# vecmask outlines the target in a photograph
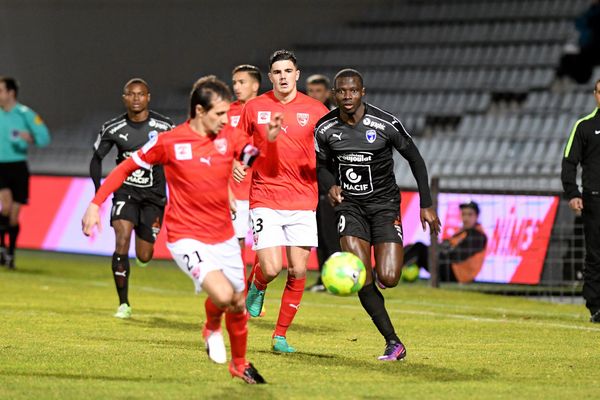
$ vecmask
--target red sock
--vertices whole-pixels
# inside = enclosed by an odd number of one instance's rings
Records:
[[[206,320],[206,326],[205,324],[206,329],[213,331],[219,330],[221,326],[221,317],[224,311],[224,310],[218,307],[212,302],[210,298],[207,298],[205,302]]]
[[[265,290],[268,284],[267,280],[265,279],[261,269],[260,265],[257,261],[254,267],[254,283],[257,289],[260,290]]]
[[[273,336],[286,336],[287,329],[291,324],[295,316],[300,304],[304,290],[306,278],[296,278],[289,275],[288,276],[286,284],[282,297],[282,301],[280,307],[279,315],[275,331]]]
[[[245,311],[240,313],[234,313],[226,312],[225,317],[227,330],[229,335],[232,359],[233,364],[237,367],[240,366],[245,365],[246,361],[247,340],[248,332],[247,325],[248,315]]]

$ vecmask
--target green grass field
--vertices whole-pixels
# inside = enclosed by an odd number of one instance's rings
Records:
[[[284,279],[280,277],[269,289],[266,298],[267,316],[250,321],[249,358],[268,381],[268,385],[251,386],[230,378],[226,367],[208,361],[201,338],[204,295],[194,296],[192,282],[170,262],[153,262],[146,270],[133,266],[130,295],[135,317],[127,322],[112,317],[117,305],[108,258],[36,252],[20,252],[17,271],[0,270],[0,399],[255,399],[336,398],[340,399],[427,398],[481,399],[486,398],[596,398],[600,388],[600,326],[589,324],[584,306],[548,304],[520,298],[495,296],[452,290],[432,290],[421,284],[402,284],[397,288],[385,291],[388,309],[409,354],[404,362],[382,363],[375,360],[385,345],[356,298],[343,298],[325,294],[307,293],[287,338],[300,352],[289,356],[270,353],[270,339]]]

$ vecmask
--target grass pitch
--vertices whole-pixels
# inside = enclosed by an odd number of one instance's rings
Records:
[[[18,256],[17,272],[0,269],[0,399],[258,399],[335,398],[339,399],[428,398],[480,399],[485,398],[597,398],[600,387],[600,326],[588,323],[584,306],[547,304],[530,300],[445,290],[433,290],[419,284],[403,284],[384,293],[389,312],[409,352],[405,362],[383,363],[376,360],[385,345],[356,297],[343,298],[325,294],[306,293],[288,339],[300,352],[289,356],[270,353],[270,337],[275,323],[284,279],[280,276],[266,293],[267,316],[250,321],[249,357],[269,383],[255,387],[230,378],[226,366],[211,363],[205,354],[201,334],[204,295],[194,296],[192,282],[170,262],[154,262],[145,270],[132,265],[130,296],[134,313],[133,319],[125,321],[112,318],[118,304],[110,271],[110,258],[23,251]]]

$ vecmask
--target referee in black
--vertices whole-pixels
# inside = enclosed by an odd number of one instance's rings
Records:
[[[583,296],[591,315],[590,321],[594,323],[600,323],[600,113],[598,109],[600,105],[600,79],[595,82],[594,94],[597,105],[594,111],[576,122],[572,130],[565,148],[564,157],[562,161],[562,169],[561,178],[566,198],[568,199],[570,208],[577,213],[581,213],[583,221],[586,250],[584,274]],[[583,195],[579,190],[576,181],[577,167],[579,163],[582,168],[582,177]]]

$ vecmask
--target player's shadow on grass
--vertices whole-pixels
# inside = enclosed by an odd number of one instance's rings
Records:
[[[127,323],[146,326],[156,328],[163,328],[184,331],[188,331],[201,332],[202,326],[199,322],[191,323],[185,322],[172,320],[159,317],[151,317],[153,318],[139,319],[134,318],[127,320]]]
[[[311,325],[307,325],[295,322],[294,322],[293,326],[293,330],[296,332],[315,334],[329,334],[333,332],[337,332],[341,330],[333,326],[317,325],[319,324]],[[258,329],[271,331],[274,329],[275,323],[274,321],[261,318],[250,318],[249,325]]]

